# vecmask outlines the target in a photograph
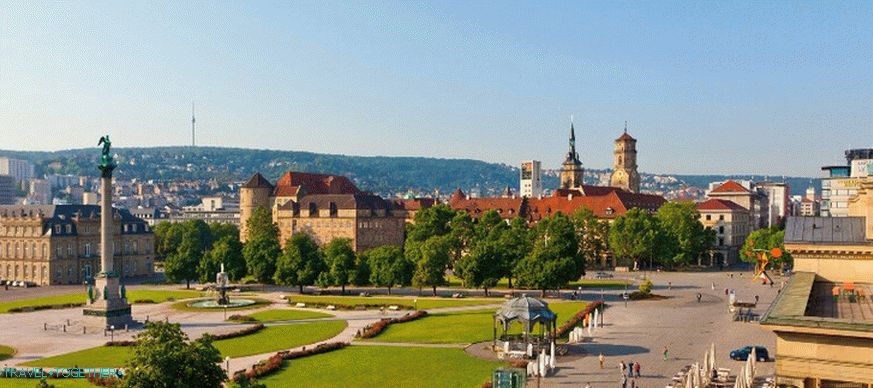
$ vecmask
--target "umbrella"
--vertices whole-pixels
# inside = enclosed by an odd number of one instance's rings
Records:
[[[595,329],[599,327],[598,325],[599,313],[599,309],[594,309],[594,327]]]
[[[541,376],[545,376],[546,374],[546,353],[544,348],[541,352],[539,359],[539,375]]]
[[[711,371],[716,370],[715,357],[715,346],[713,342],[711,345],[709,359],[710,364],[709,368],[711,374]]]
[[[750,369],[752,378],[755,378],[754,377],[756,373],[756,367],[757,357],[756,348],[752,346],[752,350],[749,356],[750,362]]]
[[[555,343],[553,340],[551,343],[550,349],[549,368],[551,369],[555,369],[556,365],[555,356]]]
[[[747,388],[746,384],[745,383],[745,378],[744,380],[743,376],[745,373],[745,368],[742,368],[735,381],[734,388]]]
[[[504,349],[504,353],[509,353],[510,349],[510,342],[505,340],[503,348]]]
[[[533,357],[533,345],[530,343],[528,343],[527,350],[527,356],[529,357]]]
[[[692,377],[690,371],[690,369],[687,373],[686,371],[685,380],[685,387],[683,388],[696,388],[693,384]]]
[[[705,382],[709,382],[709,377],[711,373],[709,369],[710,362],[709,361],[709,353],[708,351],[704,353],[704,355],[703,362],[701,371],[702,379]]]

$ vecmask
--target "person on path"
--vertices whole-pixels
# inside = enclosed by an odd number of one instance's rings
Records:
[[[671,290],[672,288],[672,282],[668,282],[668,290]]]
[[[711,289],[714,290],[715,290],[715,285],[713,281],[711,284]]]
[[[724,289],[725,296],[728,296],[729,293],[729,289],[727,288]]]
[[[635,376],[638,378],[642,377],[641,376],[640,371],[641,367],[639,362],[635,362],[634,367]]]
[[[668,349],[665,345],[663,352],[663,357],[665,361],[668,359]]]
[[[621,374],[623,376],[625,372],[626,365],[624,361],[622,360],[619,365]]]
[[[621,378],[620,383],[621,381],[621,387],[623,388],[627,388],[627,380],[626,376],[622,375]]]
[[[635,363],[636,362],[631,362],[628,364],[627,371],[627,377],[629,378],[633,378],[634,374],[633,370],[633,366]]]
[[[759,301],[759,295],[755,295],[755,303],[757,304]]]
[[[701,293],[697,293],[696,298],[697,298],[697,302],[700,303],[702,298],[702,294]]]
[[[636,384],[634,379],[631,379],[630,382],[630,388],[636,388]]]
[[[599,359],[600,369],[603,369],[604,367],[605,356],[601,353],[600,352],[598,359]]]

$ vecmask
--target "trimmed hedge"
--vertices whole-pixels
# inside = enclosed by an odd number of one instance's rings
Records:
[[[325,309],[329,306],[333,306],[337,310],[373,310],[381,308],[387,309],[391,306],[396,306],[398,310],[413,310],[415,306],[409,306],[397,304],[346,304],[326,303],[306,302],[302,302],[306,304],[306,308],[314,308]],[[292,301],[289,297],[289,304],[294,306],[297,302]]]
[[[427,316],[427,311],[419,310],[412,313],[406,314],[398,318],[382,319],[372,324],[367,326],[359,333],[358,337],[364,339],[372,338],[378,335],[387,328],[390,324],[397,323],[403,323],[413,321],[421,318]]]
[[[304,346],[303,349],[296,351],[280,351],[265,360],[260,361],[249,369],[237,371],[233,374],[232,381],[238,382],[244,378],[251,380],[267,375],[276,371],[282,367],[283,361],[301,358],[324,353],[344,348],[350,343],[342,342],[332,342],[318,345],[308,349]]]
[[[253,325],[237,331],[223,334],[215,335],[211,335],[213,340],[222,340],[239,337],[255,333],[265,328],[265,324],[259,323],[254,325]]]
[[[71,303],[57,304],[41,305],[18,307],[9,309],[8,312],[11,313],[29,312],[42,310],[55,309],[59,309],[84,306],[86,304],[83,302],[79,303]]]
[[[590,314],[597,308],[604,305],[602,301],[596,301],[586,305],[586,307],[575,314],[567,321],[557,330],[556,335],[559,338],[565,336],[569,332],[581,322],[582,322],[587,315]]]
[[[243,315],[235,314],[230,316],[227,320],[229,321],[247,323],[254,323],[259,321],[257,319],[247,315]]]
[[[138,343],[134,340],[126,340],[122,341],[110,341],[105,343],[105,346],[114,347],[112,346],[119,347],[124,347],[133,346],[137,344]]]

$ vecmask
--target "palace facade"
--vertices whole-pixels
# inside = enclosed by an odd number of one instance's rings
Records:
[[[403,245],[406,222],[412,222],[416,211],[433,205],[433,199],[388,200],[360,190],[346,177],[330,175],[296,172],[287,172],[274,185],[257,172],[240,190],[240,216],[241,238],[244,242],[248,238],[247,221],[258,207],[270,209],[274,223],[278,225],[281,245],[296,233],[308,233],[320,246],[336,238],[351,238],[354,251],[362,251],[383,245]]]
[[[100,271],[100,207],[95,205],[14,205],[0,207],[0,279],[6,280],[31,282],[38,285],[82,284]],[[114,268],[123,277],[146,276],[153,274],[154,251],[154,236],[148,225],[125,209],[114,209]]]

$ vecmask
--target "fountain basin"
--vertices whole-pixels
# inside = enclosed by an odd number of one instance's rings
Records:
[[[228,304],[219,304],[217,300],[202,300],[193,302],[188,304],[189,307],[198,308],[211,309],[233,308],[247,306],[256,304],[256,300],[246,299],[230,299]]]

